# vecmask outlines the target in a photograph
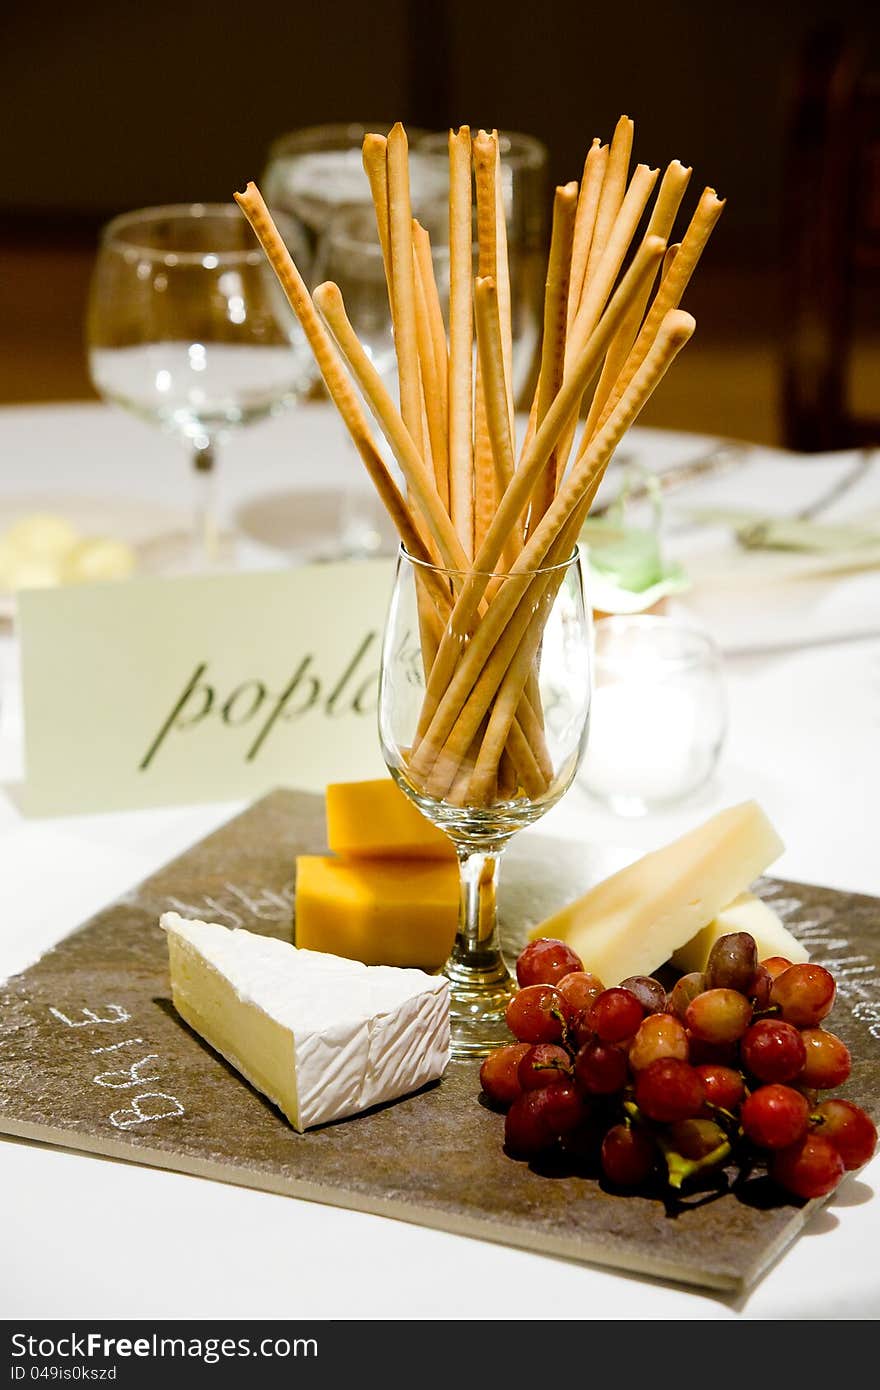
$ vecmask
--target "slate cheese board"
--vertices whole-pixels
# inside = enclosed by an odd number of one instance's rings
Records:
[[[394,1104],[301,1135],[177,1017],[171,1004],[165,939],[156,923],[166,909],[291,940],[296,855],[326,849],[322,798],[276,790],[86,922],[29,969],[0,986],[0,1133],[377,1214],[561,1257],[719,1290],[742,1292],[758,1279],[797,1234],[816,1206],[784,1199],[762,1175],[728,1171],[717,1186],[674,1199],[661,1194],[621,1195],[561,1159],[532,1164],[513,1161],[502,1152],[502,1119],[479,1101],[478,1066],[474,1061],[452,1063],[442,1081]],[[880,899],[766,878],[757,887],[838,981],[838,1000],[830,1023],[854,1051],[854,1069],[845,1093],[877,1115],[880,1098]],[[506,862],[501,907],[506,950],[514,954],[530,926],[595,880],[597,863],[575,845],[525,836]]]

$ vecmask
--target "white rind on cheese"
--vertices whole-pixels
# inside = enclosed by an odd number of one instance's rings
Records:
[[[280,1109],[298,1131],[339,1119],[406,1094],[443,1075],[449,1056],[449,986],[446,979],[414,969],[375,966],[298,948],[273,938],[167,913],[159,921],[168,938],[173,1003],[180,1016],[235,1068]]]
[[[633,974],[651,973],[706,926],[781,854],[784,846],[762,810],[753,800],[723,811],[668,846],[648,854],[595,887],[579,899],[532,930],[532,939],[544,936],[564,939],[580,956],[586,969],[597,974],[608,987]]]
[[[795,963],[809,961],[809,954],[805,946],[789,932],[775,911],[765,902],[751,893],[742,893],[688,943],[673,954],[671,962],[685,973],[704,970],[713,946],[720,937],[735,932],[748,932],[756,941],[759,961],[772,956],[781,956]]]

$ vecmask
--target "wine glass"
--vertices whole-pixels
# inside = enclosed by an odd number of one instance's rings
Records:
[[[197,481],[197,507],[187,558],[168,543],[162,556],[170,566],[210,567],[221,559],[222,545],[214,516],[213,483],[217,446],[231,430],[275,413],[304,393],[311,373],[303,350],[295,348],[294,317],[250,227],[234,205],[193,204],[143,209],[115,218],[104,230],[90,288],[87,329],[90,374],[98,393],[141,418],[171,430],[189,449]],[[281,231],[295,243],[295,233],[282,222]]]
[[[458,649],[458,672],[464,672],[472,643],[476,654],[481,617],[464,641],[449,620],[450,596],[460,589],[466,576],[417,561],[401,548],[383,642],[379,700],[379,732],[384,759],[394,780],[431,822],[449,834],[457,852],[461,879],[459,922],[454,948],[444,970],[451,985],[452,1054],[481,1056],[509,1038],[504,1015],[514,987],[499,947],[496,906],[500,858],[513,833],[541,818],[572,784],[585,749],[591,700],[590,623],[577,551],[565,562],[537,571],[530,580],[518,574],[498,575],[491,578],[489,614],[496,603],[506,606],[506,587],[528,625],[507,666],[495,664],[494,687],[482,677],[470,687],[475,699],[482,684],[486,698],[471,707],[473,738],[466,710],[449,733],[432,739],[425,672],[446,648]],[[503,651],[500,638],[490,655]]]

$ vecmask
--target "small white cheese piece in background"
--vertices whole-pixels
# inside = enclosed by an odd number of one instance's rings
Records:
[[[809,952],[787,929],[775,911],[766,903],[751,893],[742,893],[688,943],[673,954],[671,963],[686,973],[704,970],[713,946],[720,937],[735,932],[747,932],[755,939],[759,961],[774,956],[781,956],[796,964],[809,960]]]
[[[408,1094],[442,1075],[449,1058],[449,985],[445,978],[413,969],[373,966],[314,951],[303,950],[276,939],[182,917],[170,911],[159,919],[168,939],[173,1003],[179,1015],[234,1067],[281,1110],[298,1131],[338,1119]]]

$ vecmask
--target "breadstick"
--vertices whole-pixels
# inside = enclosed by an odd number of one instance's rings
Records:
[[[504,370],[508,401],[509,426],[511,439],[515,441],[515,410],[513,372],[513,341],[511,291],[500,138],[495,130],[495,159],[494,180],[496,209],[495,214],[496,244],[494,275],[497,292],[499,316],[501,326]]]
[[[390,474],[375,444],[370,426],[338,353],[313,304],[308,291],[280,235],[256,185],[249,183],[244,194],[235,193],[236,201],[252,227],[304,331],[329,393],[408,552],[435,563],[438,555],[426,546],[406,503]]]
[[[626,360],[641,326],[651,288],[650,283],[646,283],[642,291],[636,298],[631,309],[609,349],[591,404],[583,436],[585,440],[591,437],[609,394]],[[692,172],[678,161],[672,161],[665,171],[645,235],[657,235],[668,241],[679,208]],[[665,259],[660,276],[665,274],[668,267]],[[667,259],[673,249],[669,248]]]
[[[498,496],[502,495],[513,478],[515,467],[515,457],[511,432],[503,352],[502,329],[496,283],[493,277],[477,277],[474,289],[475,313],[479,361],[488,435],[492,454]],[[517,531],[513,528],[501,555],[508,568],[521,547],[517,542]]]
[[[452,673],[462,636],[470,631],[490,575],[496,566],[508,534],[527,504],[536,481],[563,432],[568,428],[585,389],[596,372],[602,357],[645,276],[653,276],[655,267],[666,248],[660,238],[645,238],[589,340],[579,362],[552,403],[544,420],[535,435],[502,499],[484,543],[474,561],[473,570],[464,581],[449,628],[444,636],[429,678],[419,729],[420,736],[427,727]]]
[[[437,490],[445,509],[449,511],[448,466],[448,447],[444,406],[445,390],[441,389],[441,380],[444,388],[446,379],[445,344],[442,364],[437,364],[423,268],[419,261],[417,244],[426,233],[415,220],[413,224],[414,252],[416,259],[416,272],[415,276],[417,337],[426,422],[433,470]],[[427,255],[430,263],[430,243],[428,242]]]
[[[545,290],[542,353],[536,397],[536,426],[541,424],[562,384],[565,354],[569,282],[573,256],[573,243],[578,207],[578,191],[576,182],[555,189],[551,241]],[[533,529],[555,494],[558,479],[556,450],[548,459],[541,477],[533,492],[529,529]]]
[[[588,286],[597,265],[604,254],[608,240],[625,196],[634,132],[634,123],[627,116],[620,116],[610,146],[606,171],[602,186],[591,245],[584,277],[584,290]]]
[[[427,728],[410,757],[411,774],[425,779],[441,755],[444,774],[450,760],[443,749],[455,728],[455,748],[467,737],[469,743],[487,710],[540,601],[540,591],[534,598],[527,593],[530,584],[547,581],[547,572],[537,574],[553,545],[565,534],[568,523],[592,485],[601,476],[614,449],[694,329],[693,317],[677,310],[669,313],[641,366],[605,425],[591,442],[516,561],[512,572],[489,606],[457,664]],[[467,722],[459,729],[456,724],[473,690],[480,689]]]
[[[592,331],[612,290],[648,200],[657,180],[659,171],[650,169],[645,165],[637,165],[617,216],[609,232],[602,255],[589,271],[577,313],[569,335],[570,353],[573,357]]]
[[[472,142],[477,209],[478,275],[483,278],[495,276],[497,260],[497,206],[495,184],[497,137],[480,130]],[[496,486],[495,467],[488,426],[481,360],[478,354],[476,366],[474,416],[474,548],[477,553],[494,517],[500,494]]]
[[[390,243],[387,156],[387,138],[377,134],[367,134],[364,138],[362,149],[362,163],[369,182],[376,215],[377,229],[381,248],[390,304],[393,299]]]
[[[411,206],[410,201],[407,136],[399,121],[388,135],[387,150],[390,254],[392,270],[392,310],[402,418],[418,450],[423,452],[422,414],[417,337]]]
[[[449,132],[450,191],[449,210],[450,287],[448,403],[449,421],[449,484],[451,517],[467,559],[473,555],[473,441],[472,437],[473,365],[471,141],[469,127],[463,126],[457,133]]]
[[[413,226],[413,236],[417,270],[421,278],[429,317],[442,414],[448,434],[448,345],[439,292],[435,275],[430,234],[414,219]]]
[[[568,325],[573,321],[580,301],[586,269],[593,237],[599,201],[608,161],[608,145],[602,145],[598,137],[593,142],[585,161],[578,199],[572,250],[567,317]]]
[[[609,417],[646,356],[667,313],[678,306],[711,233],[721,214],[725,204],[711,188],[706,188],[703,193],[668,273],[664,276],[635,342],[599,416],[596,426],[597,432]]]

